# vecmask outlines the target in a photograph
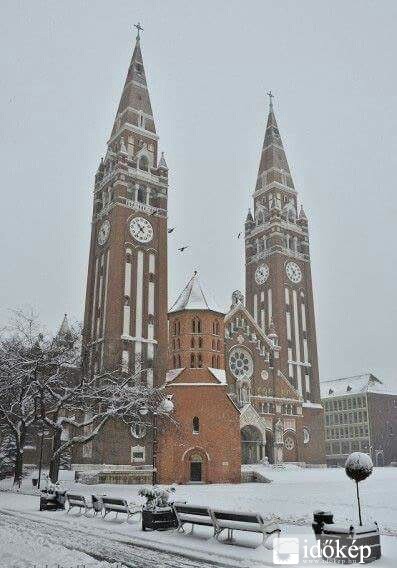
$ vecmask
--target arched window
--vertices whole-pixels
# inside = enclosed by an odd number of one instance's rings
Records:
[[[215,324],[215,335],[219,335],[220,331],[220,326],[219,321],[216,321]]]
[[[198,342],[198,346],[201,350],[202,347],[202,343],[203,343],[202,337],[199,337]]]
[[[173,367],[176,368],[177,368],[177,360],[175,356],[173,356]]]
[[[198,318],[194,318],[192,321],[192,332],[195,333],[201,333],[201,328],[202,330],[201,324],[201,320]]]
[[[262,211],[259,211],[258,216],[258,225],[264,224],[263,223],[264,220]]]
[[[179,354],[178,359],[178,368],[181,368],[181,357]]]
[[[143,186],[139,186],[137,194],[137,201],[141,203],[145,203],[146,201],[146,191],[144,187]]]
[[[147,157],[148,156],[142,155],[139,160],[138,165],[139,169],[144,171],[148,171],[149,167],[149,161]]]
[[[200,352],[197,357],[198,362],[197,366],[200,368],[202,367],[202,356]]]
[[[220,340],[218,340],[217,343],[217,350],[220,351],[221,349],[220,344]]]
[[[193,419],[193,432],[194,434],[198,434],[200,430],[200,422],[198,417],[196,415]]]
[[[215,368],[215,357],[213,354],[212,359],[212,368]]]
[[[191,368],[195,368],[195,354],[192,353],[190,359],[190,366]]]
[[[195,338],[193,337],[191,337],[191,348],[194,349],[195,347]]]
[[[217,368],[220,368],[220,358],[218,355],[216,359],[217,365],[216,364]]]

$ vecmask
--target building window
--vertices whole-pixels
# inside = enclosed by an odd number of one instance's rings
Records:
[[[139,186],[137,194],[137,201],[141,203],[145,203],[146,199],[146,192],[144,187],[143,186]]]
[[[191,348],[194,349],[195,347],[195,339],[193,336],[191,339]]]
[[[197,357],[197,364],[198,368],[202,368],[202,356],[200,352]]]
[[[148,171],[149,167],[149,161],[147,157],[143,155],[143,156],[140,157],[138,165],[139,169],[143,171]]]
[[[192,353],[190,359],[190,366],[191,368],[195,368],[196,367],[195,358],[195,354]]]
[[[135,447],[131,447],[131,462],[136,462],[134,463],[140,462],[140,463],[145,461],[145,448],[141,446],[133,446]]]
[[[203,342],[202,337],[199,337],[198,342],[198,346],[201,350]]]
[[[193,434],[199,434],[200,428],[200,422],[198,417],[197,416],[193,418]]]
[[[174,321],[173,328],[174,335],[179,335],[180,333],[181,328],[180,327],[180,322],[181,321],[178,320]]]
[[[192,332],[195,333],[201,333],[202,331],[202,327],[201,320],[198,318],[194,318],[192,321]]]

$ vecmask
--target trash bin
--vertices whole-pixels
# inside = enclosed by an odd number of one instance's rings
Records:
[[[324,524],[333,524],[333,514],[329,511],[313,511],[313,520],[312,527],[315,534],[316,538],[319,538],[322,533],[322,531]]]

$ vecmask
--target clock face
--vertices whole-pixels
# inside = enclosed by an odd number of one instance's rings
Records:
[[[229,358],[229,365],[230,369],[234,376],[238,379],[248,379],[252,376],[253,372],[253,361],[250,353],[246,349],[239,347],[234,347],[230,353]]]
[[[130,232],[133,238],[139,242],[143,243],[147,243],[151,241],[153,237],[153,230],[152,226],[149,221],[142,217],[136,217],[131,220],[129,227]]]
[[[294,262],[288,262],[285,267],[286,273],[290,281],[294,283],[299,283],[302,279],[302,272],[299,266]]]
[[[109,236],[110,232],[110,222],[107,220],[105,220],[99,229],[97,239],[98,244],[101,245],[105,244]]]
[[[258,285],[264,284],[268,278],[269,274],[269,267],[267,264],[263,264],[259,266],[258,266],[255,272],[255,280]]]

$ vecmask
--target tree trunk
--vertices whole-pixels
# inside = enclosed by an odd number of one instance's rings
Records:
[[[58,481],[60,465],[60,454],[55,452],[61,447],[61,438],[62,430],[57,429],[54,436],[53,443],[52,451],[52,455],[50,463],[49,476],[52,483],[56,483]]]
[[[16,436],[15,440],[16,442],[16,451],[14,471],[14,479],[13,484],[19,488],[20,488],[22,480],[23,470],[23,462],[24,454],[23,454],[26,436],[26,429],[23,423],[22,425],[21,423],[20,428],[19,436]]]

